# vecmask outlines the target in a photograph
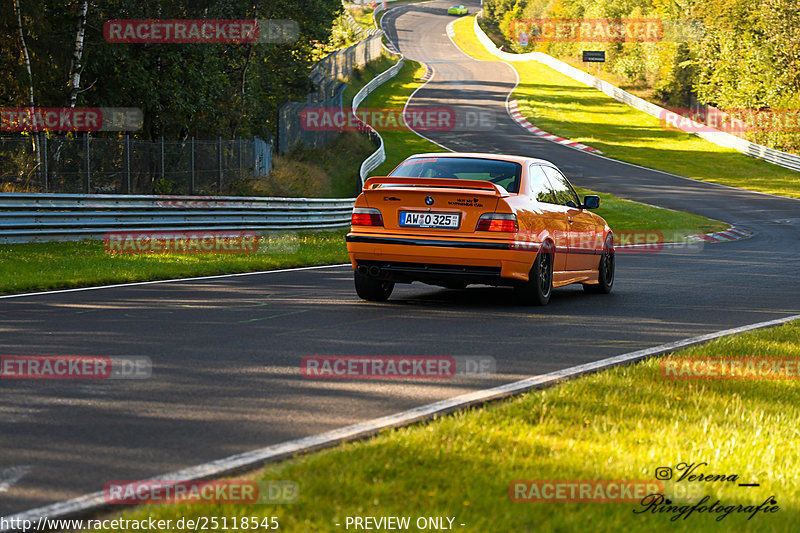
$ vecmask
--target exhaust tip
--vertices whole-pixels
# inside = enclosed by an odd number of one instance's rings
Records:
[[[369,270],[367,266],[365,265],[358,265],[357,268],[357,272],[361,275],[367,275]]]
[[[380,268],[377,266],[373,265],[369,267],[368,272],[370,276],[374,277],[378,277],[380,274]]]

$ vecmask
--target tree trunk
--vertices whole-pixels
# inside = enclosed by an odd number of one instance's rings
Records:
[[[24,65],[28,76],[28,102],[31,108],[35,107],[35,101],[34,88],[31,65],[30,57],[24,35],[21,12],[19,4],[19,0],[14,0],[14,8],[17,18],[17,28],[19,36]],[[40,152],[35,131],[31,133],[31,145],[36,164],[33,170],[41,168],[42,155]]]
[[[88,0],[81,0],[79,7],[79,13],[76,31],[75,43],[74,44],[70,67],[69,91],[66,103],[67,107],[75,107],[77,98],[79,92],[82,67],[82,59],[84,47],[84,38],[88,9]]]

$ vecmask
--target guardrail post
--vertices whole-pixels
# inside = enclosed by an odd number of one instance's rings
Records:
[[[90,145],[89,139],[90,137],[89,132],[86,132],[84,138],[84,192],[88,195],[90,192]]]
[[[48,160],[48,147],[47,132],[42,132],[40,145],[42,166],[43,179],[43,183],[45,192],[49,192]]]
[[[190,141],[190,173],[189,194],[194,194],[195,184],[195,138],[191,136]]]
[[[130,137],[127,133],[124,136],[123,148],[124,154],[124,170],[125,174],[124,193],[129,195],[131,191],[131,166],[130,141]]]
[[[218,135],[217,142],[217,194],[221,194],[223,175],[222,147],[222,138]]]

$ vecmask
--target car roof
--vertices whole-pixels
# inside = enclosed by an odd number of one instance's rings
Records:
[[[522,164],[535,163],[541,163],[556,166],[551,162],[543,159],[521,156],[502,154],[478,153],[454,152],[445,152],[441,153],[432,153],[416,154],[406,159],[421,157],[434,157],[449,158],[456,157],[488,159],[515,162]]]

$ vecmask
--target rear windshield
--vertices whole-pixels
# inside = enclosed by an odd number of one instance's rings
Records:
[[[522,167],[519,163],[497,160],[474,158],[446,157],[426,157],[410,159],[404,162],[389,175],[395,177],[410,177],[464,179],[487,181],[500,185],[510,193],[518,193],[519,191]]]

